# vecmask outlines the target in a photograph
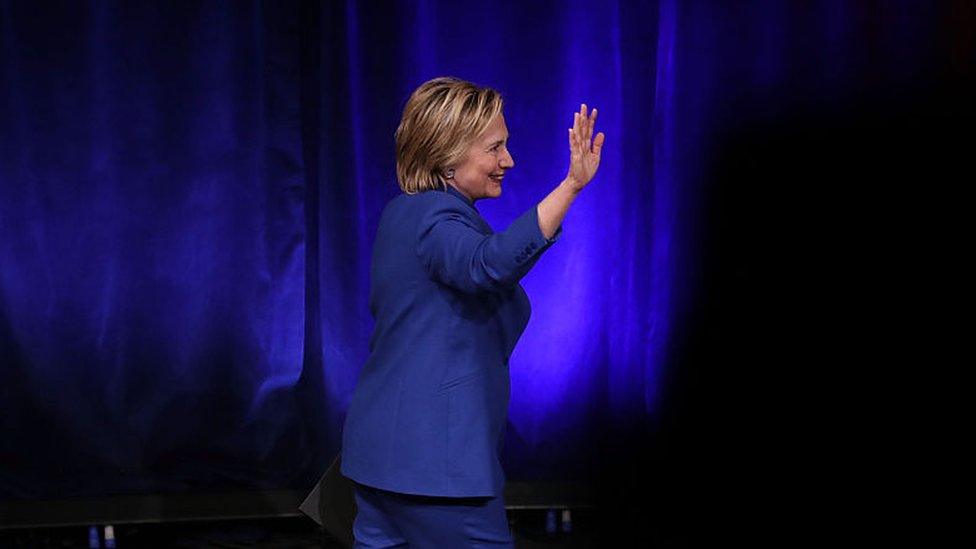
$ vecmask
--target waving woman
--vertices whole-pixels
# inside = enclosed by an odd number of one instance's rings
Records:
[[[369,357],[363,369],[343,428],[342,473],[354,481],[358,513],[353,527],[357,547],[387,547],[402,544],[420,547],[466,547],[474,543],[512,546],[503,500],[504,475],[498,457],[509,401],[509,358],[530,317],[530,303],[519,281],[560,235],[562,221],[576,196],[589,184],[598,169],[604,134],[592,135],[598,112],[582,105],[568,133],[570,160],[566,177],[539,203],[523,213],[503,231],[494,232],[477,211],[477,200],[500,197],[507,172],[516,165],[510,152],[501,96],[494,90],[453,78],[438,78],[422,84],[409,98],[396,133],[397,176],[403,193],[389,202],[382,215],[374,244],[371,269],[370,308],[375,320]]]

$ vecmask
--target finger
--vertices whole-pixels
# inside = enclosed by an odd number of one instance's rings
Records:
[[[584,120],[585,127],[585,131],[584,138],[588,150],[592,139],[593,132],[593,128],[592,113]]]
[[[592,135],[591,115],[584,109],[583,118],[583,132],[582,136],[588,150]]]
[[[597,110],[595,107],[591,112],[589,120],[589,131],[588,136],[592,136],[594,131],[597,115]]]
[[[577,153],[582,153],[584,149],[584,142],[583,138],[585,130],[585,123],[581,113],[575,113],[574,136],[577,148]]]
[[[596,128],[596,120],[597,114],[596,109],[593,109],[593,116],[590,120],[590,135],[593,135],[593,132]]]
[[[568,137],[569,147],[571,154],[574,152],[575,148],[573,130],[572,128],[568,128]]]
[[[594,140],[592,152],[599,158],[605,141],[605,135],[603,132],[599,132]]]

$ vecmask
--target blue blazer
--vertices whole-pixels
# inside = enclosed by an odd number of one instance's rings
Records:
[[[370,307],[376,325],[369,343],[369,357],[362,370],[344,425],[341,460],[342,474],[359,483],[401,493],[441,496],[501,496],[505,480],[499,459],[510,395],[509,358],[530,317],[530,302],[518,282],[561,233],[561,227],[550,240],[540,232],[535,205],[519,217],[505,230],[496,234],[467,199],[451,186],[445,191],[435,190],[393,198],[383,211],[373,249],[371,272]]]

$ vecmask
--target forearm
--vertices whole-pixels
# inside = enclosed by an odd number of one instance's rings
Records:
[[[562,223],[567,211],[579,192],[579,190],[573,188],[568,179],[565,179],[536,206],[540,230],[547,239],[552,238],[558,228]]]

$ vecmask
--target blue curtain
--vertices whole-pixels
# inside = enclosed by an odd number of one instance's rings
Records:
[[[509,480],[599,480],[651,468],[646,449],[684,428],[691,401],[720,416],[722,411],[694,399],[693,364],[723,359],[718,351],[704,358],[684,351],[713,329],[744,333],[727,309],[713,321],[714,273],[735,275],[736,267],[717,262],[708,215],[719,196],[713,163],[731,136],[785,122],[794,112],[837,112],[881,89],[909,89],[931,74],[970,74],[971,14],[958,4],[811,2],[552,1],[475,3],[430,1],[234,2],[169,3],[91,2],[0,2],[0,455],[0,499],[206,489],[307,487],[338,451],[342,422],[362,366],[372,325],[367,306],[370,248],[380,211],[397,192],[392,138],[405,100],[414,87],[434,76],[455,75],[502,91],[515,166],[500,198],[478,207],[497,230],[540,199],[566,174],[566,131],[580,102],[596,107],[607,142],[600,173],[569,213],[561,240],[523,281],[533,305],[533,317],[512,359],[512,396],[504,459]]]

